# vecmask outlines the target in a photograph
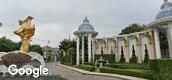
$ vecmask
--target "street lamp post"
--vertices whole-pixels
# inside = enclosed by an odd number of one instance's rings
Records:
[[[0,26],[1,28],[2,24],[0,21]]]

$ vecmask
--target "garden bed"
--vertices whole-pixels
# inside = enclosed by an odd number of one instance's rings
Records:
[[[95,67],[90,65],[79,65],[78,68],[89,71],[93,72],[94,70],[95,72]]]
[[[105,73],[111,73],[125,75],[137,77],[149,79],[153,78],[150,76],[152,76],[151,72],[148,70],[132,69],[122,69],[114,68],[106,67],[102,67],[101,69],[100,67],[100,72]]]
[[[158,59],[150,60],[150,68],[153,75],[153,79],[156,80],[172,80],[172,59],[170,58],[168,59]]]
[[[116,64],[106,64],[105,66],[113,68],[126,69],[139,69],[146,70],[150,70],[150,68],[148,64],[118,64],[114,63]]]

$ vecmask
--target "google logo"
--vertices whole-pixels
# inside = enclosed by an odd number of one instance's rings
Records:
[[[38,76],[40,75],[48,75],[48,68],[43,68],[40,64],[40,67],[38,68],[32,68],[34,69],[28,68],[27,69],[21,68],[17,69],[17,67],[14,63],[12,66],[11,64],[8,68],[8,72],[13,76],[17,74],[19,74],[21,76],[25,74],[28,76],[30,76],[32,73],[34,78],[40,77]]]

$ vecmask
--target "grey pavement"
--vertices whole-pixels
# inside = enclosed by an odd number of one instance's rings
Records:
[[[112,77],[104,76],[91,75],[83,74],[79,72],[78,72],[65,68],[55,64],[58,62],[50,62],[48,63],[47,64],[46,62],[45,67],[49,69],[49,75],[60,75],[68,80],[124,80],[124,79]]]

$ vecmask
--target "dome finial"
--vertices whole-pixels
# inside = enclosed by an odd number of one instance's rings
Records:
[[[87,19],[87,17],[84,18]]]
[[[84,18],[83,23],[89,23],[89,21],[86,16],[85,19]]]
[[[164,2],[167,2],[169,0],[164,0]]]

